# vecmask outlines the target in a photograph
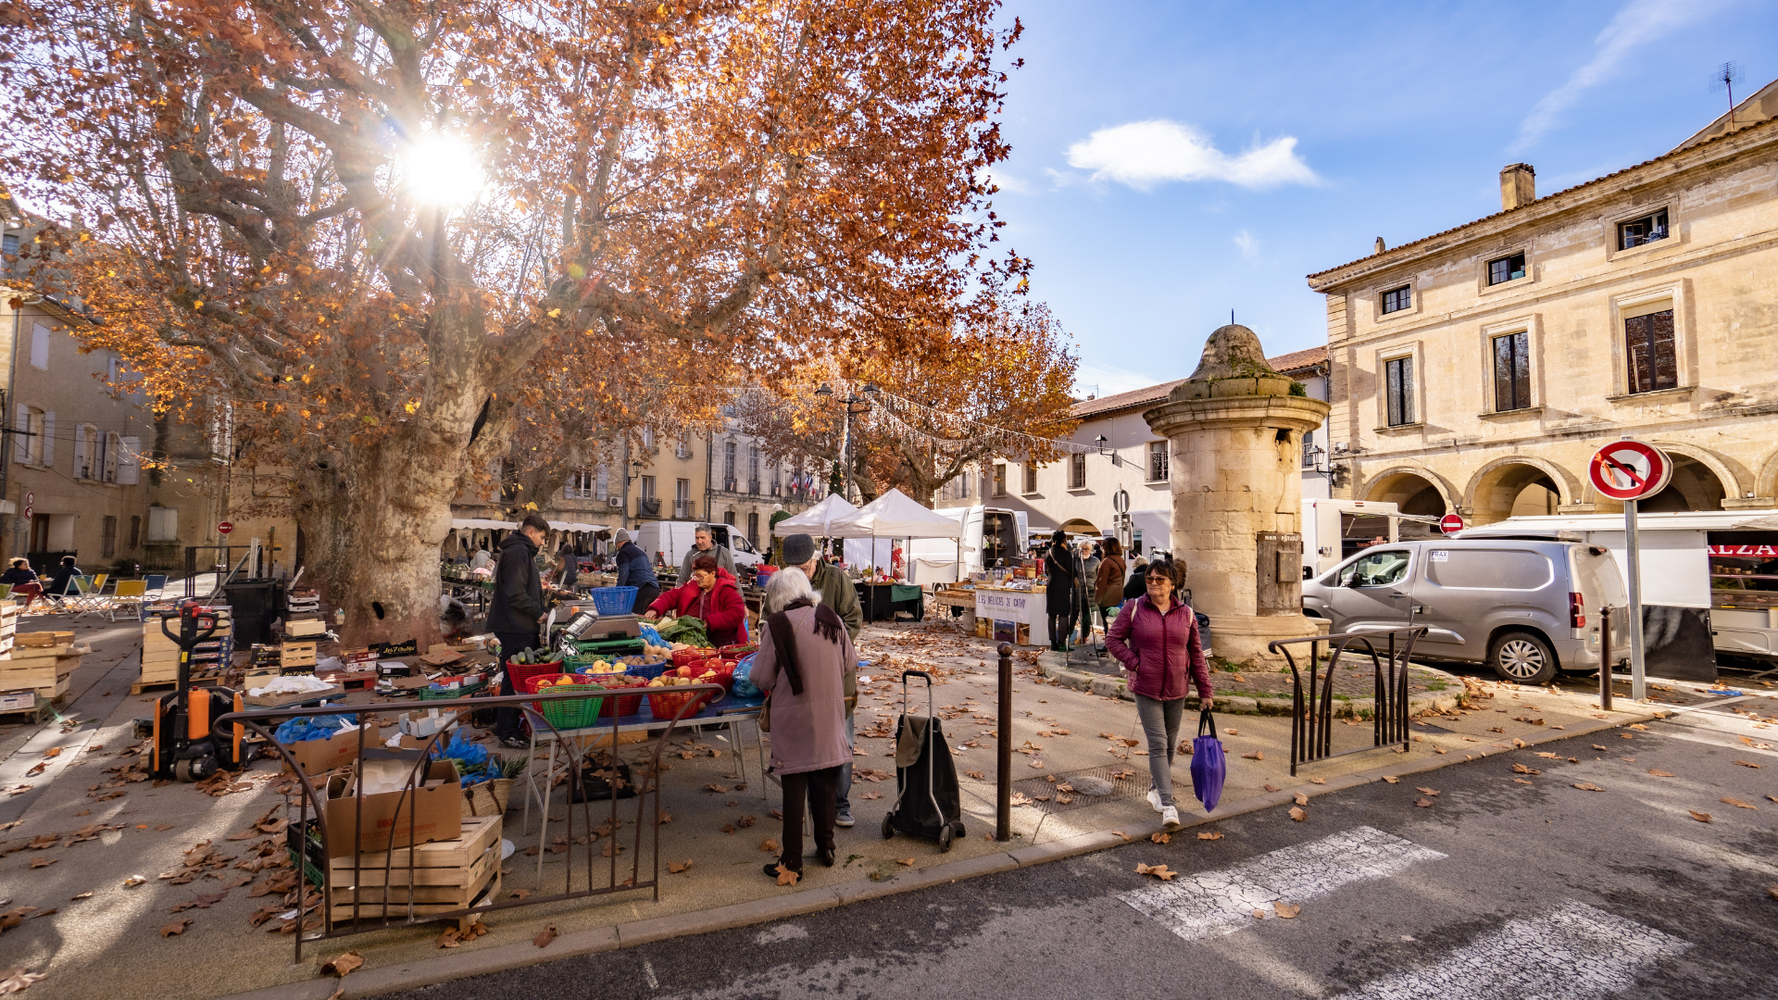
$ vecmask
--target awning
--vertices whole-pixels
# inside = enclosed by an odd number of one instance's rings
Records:
[[[499,520],[455,518],[451,524],[452,529],[516,530],[519,522]],[[549,526],[552,530],[582,532],[596,532],[606,530],[606,526],[582,522],[556,521],[548,521]]]

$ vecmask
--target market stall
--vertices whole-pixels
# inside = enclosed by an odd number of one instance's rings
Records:
[[[960,523],[920,504],[897,489],[892,489],[849,516],[835,519],[828,525],[831,536],[847,539],[871,539],[872,570],[877,569],[875,540],[958,539],[963,532]]]
[[[895,621],[899,613],[907,613],[914,620],[921,620],[924,616],[924,592],[918,585],[890,582],[863,582],[856,585],[865,621]]]
[[[774,535],[780,537],[798,533],[806,533],[819,537],[833,537],[829,526],[837,520],[842,520],[858,512],[858,508],[837,494],[831,494],[813,506],[791,517],[777,522],[771,530]]]

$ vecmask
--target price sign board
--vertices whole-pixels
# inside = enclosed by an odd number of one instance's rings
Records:
[[[1601,495],[1620,501],[1642,500],[1659,493],[1672,480],[1673,464],[1666,454],[1653,445],[1633,440],[1624,440],[1611,443],[1599,449],[1590,462],[1589,475],[1593,485]]]

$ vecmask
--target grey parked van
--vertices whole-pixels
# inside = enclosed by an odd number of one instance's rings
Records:
[[[1302,587],[1305,615],[1330,619],[1332,633],[1388,628],[1414,621],[1429,628],[1414,648],[1415,658],[1486,663],[1503,679],[1534,684],[1549,682],[1560,671],[1596,671],[1600,664],[1599,610],[1612,607],[1612,664],[1628,657],[1627,600],[1619,571],[1608,549],[1573,541],[1459,537],[1384,544],[1365,549]]]

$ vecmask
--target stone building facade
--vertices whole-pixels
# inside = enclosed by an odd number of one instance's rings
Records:
[[[1644,510],[1708,510],[1773,507],[1778,487],[1778,122],[1778,83],[1738,105],[1732,129],[1720,120],[1663,156],[1551,195],[1536,197],[1533,168],[1519,163],[1501,171],[1502,212],[1395,248],[1311,276],[1308,285],[1326,296],[1331,389],[1330,446],[1336,496],[1397,502],[1405,513],[1439,515],[1454,511],[1479,524],[1518,514],[1614,512],[1621,506],[1595,493],[1587,479],[1588,460],[1602,443],[1628,436],[1655,442],[1677,460],[1671,488],[1644,505]]]

